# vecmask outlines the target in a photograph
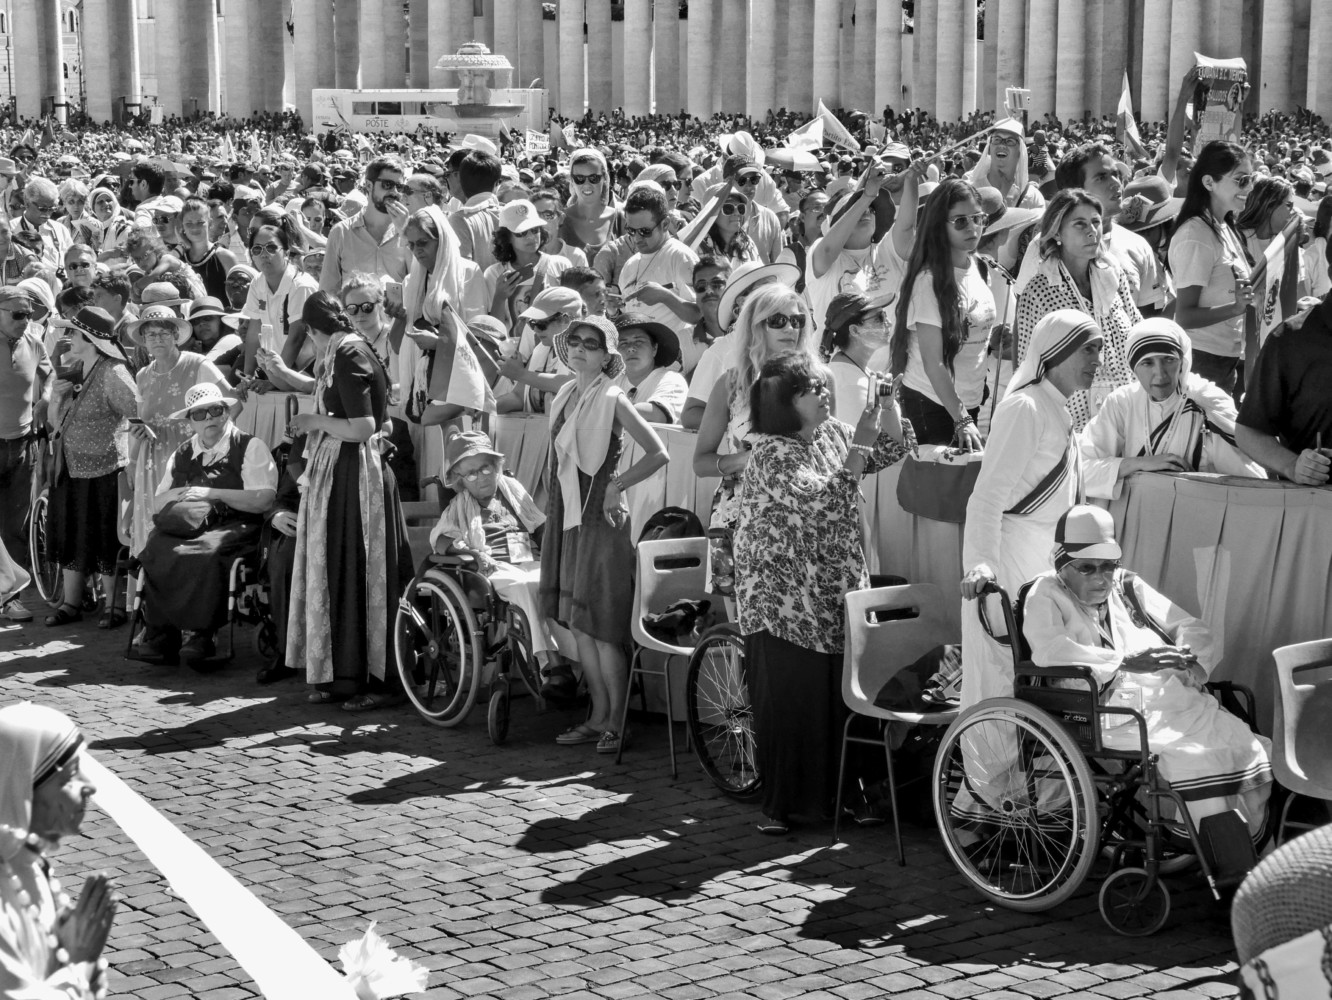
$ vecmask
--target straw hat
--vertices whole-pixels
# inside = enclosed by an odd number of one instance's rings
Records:
[[[568,336],[581,327],[591,327],[601,334],[607,350],[607,358],[603,365],[603,372],[613,378],[617,377],[624,371],[624,361],[618,350],[618,332],[614,324],[607,318],[600,316],[591,316],[573,320],[566,329],[555,337],[554,346],[558,359],[568,368],[569,357]]]
[[[223,396],[218,386],[212,383],[201,383],[193,386],[186,393],[184,399],[184,407],[170,414],[170,419],[187,419],[190,412],[196,409],[217,404],[222,404],[229,407],[234,405],[238,402],[235,398]]]

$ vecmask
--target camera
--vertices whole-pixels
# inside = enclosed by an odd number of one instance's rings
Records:
[[[895,399],[894,386],[894,379],[892,375],[879,373],[871,373],[872,382],[871,387],[872,395],[876,397],[881,401]]]

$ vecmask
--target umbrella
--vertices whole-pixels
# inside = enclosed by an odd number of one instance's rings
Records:
[[[811,153],[805,150],[799,150],[784,148],[768,149],[765,154],[767,163],[785,170],[794,171],[821,171],[822,167],[817,158]]]

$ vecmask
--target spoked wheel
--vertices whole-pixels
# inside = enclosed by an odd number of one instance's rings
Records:
[[[506,741],[509,729],[511,693],[507,684],[496,684],[490,696],[487,717],[487,725],[489,737],[494,745],[501,745]]]
[[[540,709],[544,711],[544,700],[540,692],[541,680],[538,664],[532,649],[530,626],[522,611],[510,604],[507,617],[508,639],[508,653],[511,657],[510,664],[511,674],[515,672],[529,692],[537,702]]]
[[[456,726],[466,718],[477,697],[484,657],[479,626],[466,598],[456,582],[443,574],[429,572],[412,580],[400,601],[394,627],[394,645],[398,669],[404,693],[422,716],[432,724],[448,727]]]
[[[276,623],[270,618],[266,617],[260,620],[253,632],[252,641],[253,649],[259,659],[265,663],[271,662],[278,653],[278,635]]]
[[[1111,871],[1126,867],[1146,867],[1145,843],[1152,834],[1150,819],[1144,801],[1147,793],[1140,787],[1127,787],[1110,797],[1102,821],[1100,839],[1100,856],[1102,864],[1097,870],[1097,877],[1108,876]],[[1158,838],[1159,874],[1174,875],[1190,870],[1197,865],[1197,857],[1186,833],[1177,832],[1170,824],[1164,824],[1155,834]]]
[[[1050,909],[1070,897],[1086,878],[1096,858],[1099,828],[1095,784],[1084,755],[1066,731],[1047,713],[1013,698],[987,700],[961,714],[945,733],[935,761],[933,781],[935,815],[947,851],[963,876],[982,894],[1006,908],[1030,912]]]
[[[63,595],[62,574],[59,562],[48,555],[47,521],[49,502],[48,494],[43,492],[32,505],[29,524],[29,555],[33,578],[41,598],[49,603],[53,603]]]
[[[1154,934],[1164,926],[1170,914],[1170,897],[1168,888],[1158,878],[1154,879],[1143,868],[1123,868],[1111,874],[1102,885],[1099,895],[1100,912],[1107,925],[1122,935],[1136,937]]]
[[[742,801],[752,801],[758,797],[761,779],[756,760],[753,715],[744,668],[743,639],[735,625],[722,624],[707,631],[691,655],[687,677],[687,720],[695,751],[706,773],[725,794]]]

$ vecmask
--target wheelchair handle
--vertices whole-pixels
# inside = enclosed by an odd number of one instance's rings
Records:
[[[979,619],[986,634],[997,643],[1012,650],[1014,668],[1017,669],[1021,661],[1019,643],[1015,641],[1018,630],[1012,602],[1007,592],[995,582],[988,582],[981,590],[976,602]],[[989,616],[984,598],[991,594],[997,594],[1000,600],[1004,618],[1006,633],[1002,635],[995,635]]]

